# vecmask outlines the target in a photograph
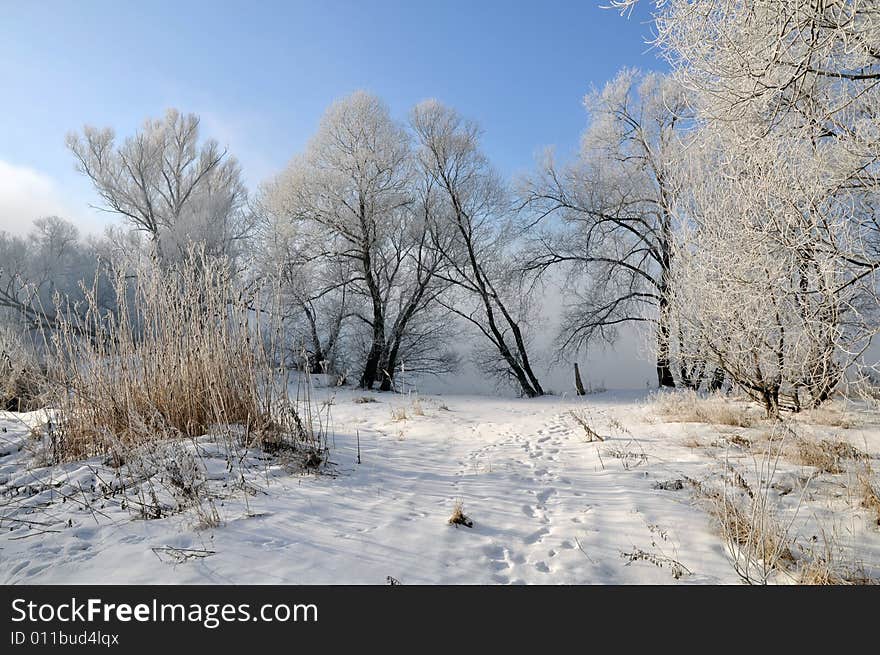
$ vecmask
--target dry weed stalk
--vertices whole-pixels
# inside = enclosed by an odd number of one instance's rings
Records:
[[[757,482],[756,486],[750,485],[741,474],[726,460],[725,467],[729,474],[722,476],[724,483],[721,491],[700,483],[693,483],[699,496],[708,502],[710,515],[717,521],[731,562],[738,575],[749,584],[766,584],[775,573],[787,573],[795,560],[791,550],[793,542],[790,531],[800,506],[800,502],[791,519],[785,524],[777,520],[771,494],[772,482],[777,470],[781,449],[767,448],[761,457],[754,457],[754,478]]]
[[[569,413],[572,417],[582,428],[585,432],[586,436],[588,442],[597,441],[605,441],[604,437],[600,436],[596,431],[592,429],[584,417],[580,415],[572,409]]]

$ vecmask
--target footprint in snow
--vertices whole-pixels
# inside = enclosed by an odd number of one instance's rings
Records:
[[[11,574],[16,574],[30,565],[30,560],[24,560],[18,564],[13,567],[10,571]]]
[[[37,574],[49,567],[49,564],[39,564],[29,568],[25,571],[25,575],[29,577]]]
[[[542,542],[544,538],[549,534],[549,530],[546,528],[542,528],[526,536],[525,543],[529,544],[533,544]]]

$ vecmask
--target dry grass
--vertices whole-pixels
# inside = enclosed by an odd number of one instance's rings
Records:
[[[801,439],[797,442],[793,459],[799,464],[816,468],[823,472],[835,474],[844,472],[840,465],[840,459],[832,449],[828,449],[823,446],[823,442],[816,442],[806,439]]]
[[[830,560],[823,557],[809,558],[802,561],[798,571],[797,579],[800,584],[812,586],[839,585],[875,585],[879,582],[867,575],[863,569],[848,567],[834,560]]]
[[[706,506],[708,514],[715,520],[727,549],[730,561],[738,575],[749,584],[767,584],[774,575],[781,573],[789,575],[796,561],[792,551],[794,540],[789,534],[797,511],[787,524],[778,520],[774,502],[773,483],[779,461],[779,454],[772,454],[768,448],[760,457],[753,458],[754,467],[752,484],[728,459],[724,462],[719,481],[711,484],[685,478],[693,487],[697,498]]]
[[[809,492],[809,482],[818,475],[812,472],[807,478],[798,477],[799,482],[774,481],[780,462],[789,461],[833,474],[847,472],[858,474],[855,465],[861,465],[856,493],[861,505],[870,510],[872,519],[880,522],[880,498],[867,454],[838,437],[818,438],[803,434],[797,423],[775,422],[762,431],[750,431],[747,438],[740,435],[725,435],[716,445],[725,445],[725,458],[719,461],[719,469],[704,481],[684,478],[695,490],[694,494],[717,525],[732,565],[742,580],[752,584],[764,584],[785,579],[802,584],[873,584],[877,582],[858,561],[853,548],[840,546],[837,536],[827,534],[821,523],[815,526],[823,512],[802,519],[797,518],[823,490]],[[740,466],[745,456],[751,460],[755,468],[747,474]],[[801,486],[800,493],[787,501],[779,500],[793,491],[795,486]],[[810,526],[812,537],[805,540],[801,538],[804,526]],[[822,538],[815,536],[817,528]]]
[[[763,496],[756,496],[744,502],[738,494],[720,493],[706,496],[709,501],[709,514],[717,521],[723,538],[727,544],[736,570],[746,581],[765,583],[773,572],[787,570],[795,561],[791,551],[792,542],[785,527],[773,518]]]
[[[469,528],[473,528],[473,522],[463,511],[463,504],[461,500],[456,501],[451,515],[448,520],[448,524],[457,526],[462,525]]]
[[[753,451],[777,458],[782,457],[788,447],[794,433],[787,431],[780,427],[781,424],[776,424],[768,430],[763,430],[754,435],[750,440]],[[786,436],[784,438],[779,434],[781,429]]]
[[[785,510],[778,502],[779,497],[790,492],[790,487],[782,493],[773,493],[782,487],[773,481],[781,458],[793,459],[821,470],[837,473],[844,471],[841,461],[850,459],[865,461],[864,475],[859,478],[862,503],[880,518],[880,502],[870,482],[865,486],[864,480],[870,480],[870,468],[862,452],[843,441],[830,439],[810,440],[783,424],[777,424],[760,447],[761,439],[755,439],[752,446],[754,470],[748,477],[728,459],[722,462],[721,471],[705,482],[686,478],[718,527],[733,567],[743,580],[751,584],[765,584],[783,577],[800,584],[873,584],[877,582],[870,577],[863,566],[846,559],[835,535],[827,535],[820,523],[821,539],[814,536],[803,546],[793,526],[805,502],[811,498],[805,485],[796,505]],[[785,519],[780,518],[783,511],[787,513]]]
[[[224,263],[192,252],[186,264],[165,271],[147,264],[131,279],[119,275],[113,282],[119,310],[113,317],[100,311],[95,292],[87,294],[88,308],[84,318],[66,321],[58,332],[47,337],[54,406],[59,410],[60,422],[50,445],[56,462],[109,453],[121,464],[127,450],[152,441],[204,435],[217,426],[240,425],[243,429],[245,445],[256,443],[278,446],[285,439],[304,443],[316,439],[288,399],[286,385],[272,365],[276,331],[264,324],[263,313],[250,310],[250,302],[238,292]],[[85,331],[99,335],[94,340],[79,337]]]
[[[757,421],[755,413],[747,406],[739,404],[724,396],[713,394],[706,396],[702,396],[691,390],[681,390],[679,391],[658,393],[653,396],[651,404],[655,412],[673,422],[694,422],[741,427],[753,427]]]
[[[659,568],[669,568],[672,577],[677,580],[686,575],[692,575],[691,571],[679,561],[673,558],[664,555],[646,551],[640,548],[637,548],[630,552],[620,552],[621,557],[627,560],[626,566],[638,561],[645,561]]]
[[[408,420],[407,412],[405,407],[395,408],[391,407],[391,417],[393,421],[404,421]]]
[[[39,370],[30,368],[20,368],[13,370],[0,371],[0,410],[19,412],[33,411],[40,408],[42,404],[41,396],[45,386],[45,376]]]
[[[798,415],[798,420],[805,423],[849,429],[860,426],[861,422],[853,410],[842,400],[835,400],[825,403],[817,408],[805,410]]]
[[[835,572],[833,567],[825,560],[820,558],[809,560],[805,560],[801,565],[798,576],[799,582],[804,585],[838,585],[843,583],[843,579]]]
[[[14,411],[16,412],[37,410],[43,405],[41,396],[45,389],[46,378],[35,352],[20,334],[10,328],[0,328],[0,410]]]
[[[880,486],[873,478],[873,469],[866,460],[863,470],[859,472],[857,479],[858,481],[860,502],[861,506],[869,510],[875,523],[880,527]]]
[[[816,543],[812,544],[809,548],[803,549],[796,570],[796,578],[799,583],[805,585],[875,585],[880,581],[870,576],[863,564],[847,560],[837,542],[836,537],[821,530],[821,540],[816,536]]]
[[[352,400],[356,404],[365,404],[376,403],[377,401],[376,399],[370,396],[360,396],[362,397],[357,397]]]
[[[791,449],[790,458],[796,463],[806,466],[814,467],[823,472],[834,474],[845,472],[844,460],[858,460],[863,461],[867,459],[867,455],[850,444],[837,438],[816,440],[800,435],[796,435]]]
[[[734,434],[722,434],[717,438],[711,441],[709,445],[713,447],[726,449],[732,446],[740,450],[745,451],[751,450],[754,444],[752,439],[741,434],[732,433]]]
[[[625,470],[630,470],[639,466],[647,462],[648,456],[637,442],[630,442],[624,445],[616,445],[606,448],[603,454],[608,457],[620,460],[622,465]],[[637,451],[631,447],[633,444],[638,446],[639,450]]]

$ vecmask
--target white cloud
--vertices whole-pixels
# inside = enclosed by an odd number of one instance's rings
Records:
[[[64,201],[57,185],[53,178],[37,170],[0,160],[0,231],[6,231],[20,236],[28,233],[34,219],[45,216],[56,215],[74,222],[83,233],[101,231],[103,224],[96,217],[79,211],[74,211],[69,203]]]
[[[16,165],[0,160],[0,229],[16,234],[23,234],[27,232],[35,218],[48,215],[65,215],[66,211],[63,203],[58,199],[54,183],[50,177],[31,168]]]

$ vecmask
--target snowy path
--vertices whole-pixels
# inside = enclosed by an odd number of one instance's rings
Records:
[[[333,410],[335,428],[334,477],[275,476],[263,482],[266,493],[248,499],[248,507],[238,500],[227,500],[221,509],[225,522],[215,529],[195,531],[190,517],[180,515],[157,521],[131,520],[127,513],[106,508],[109,520],[97,519],[86,511],[72,512],[68,529],[14,541],[0,536],[0,582],[197,583],[351,583],[384,584],[389,575],[403,583],[500,584],[731,582],[737,581],[703,512],[693,506],[686,491],[661,491],[652,484],[686,470],[688,453],[674,467],[651,454],[663,442],[632,420],[637,405],[607,398],[512,400],[472,397],[423,397],[420,402],[424,415],[416,415],[410,398],[377,394],[378,403],[355,404],[349,391],[338,395]],[[668,568],[622,556],[638,549],[680,561],[692,574],[675,581]],[[159,546],[211,550],[212,556],[171,564],[161,562],[150,548]],[[569,410],[583,411],[607,442],[588,442]],[[471,529],[446,524],[457,499],[476,525]],[[611,426],[614,418],[631,426],[637,439]],[[408,419],[395,422],[391,409],[407,409]],[[356,464],[355,433],[360,433],[362,464]]]

